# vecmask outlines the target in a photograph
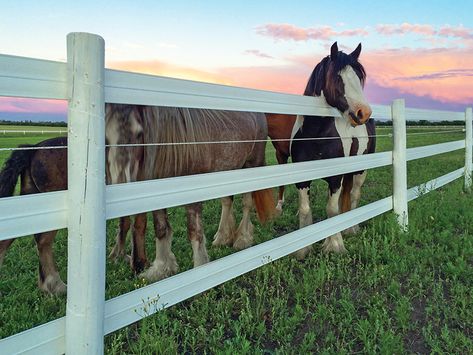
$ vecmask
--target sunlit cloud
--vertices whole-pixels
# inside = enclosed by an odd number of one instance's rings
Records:
[[[430,37],[434,36],[434,37],[457,38],[466,40],[473,39],[473,29],[462,26],[454,26],[446,25],[442,26],[437,29],[433,26],[428,24],[417,24],[403,23],[401,24],[380,24],[376,26],[376,32],[379,34],[388,36],[397,35],[416,34]]]
[[[270,23],[256,27],[256,33],[260,35],[273,38],[279,40],[291,40],[296,41],[319,40],[329,40],[336,37],[343,37],[364,36],[368,35],[368,31],[360,28],[337,31],[329,26],[325,26],[306,28],[297,27],[291,24],[284,23],[282,24],[274,24]]]

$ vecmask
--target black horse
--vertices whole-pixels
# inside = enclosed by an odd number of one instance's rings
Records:
[[[307,96],[322,96],[329,105],[337,109],[341,115],[337,117],[305,116],[298,116],[293,128],[291,138],[291,154],[293,162],[299,162],[374,153],[375,149],[375,121],[370,119],[372,111],[363,94],[363,88],[366,77],[366,72],[358,60],[361,50],[361,43],[351,54],[346,54],[338,50],[337,42],[332,45],[330,55],[324,58],[314,69],[310,77],[304,93]],[[328,181],[329,195],[326,211],[329,218],[357,207],[360,197],[360,191],[366,177],[366,171],[360,171],[343,175],[328,177],[323,180]],[[312,224],[312,214],[309,202],[309,189],[311,181],[296,183],[299,193],[299,216],[300,228]],[[345,250],[341,233],[337,233],[324,241],[323,247],[325,251],[341,252]],[[307,247],[297,251],[296,256],[302,260],[311,248]],[[306,138],[319,138],[335,137],[334,139],[314,140],[296,140]],[[354,226],[347,232],[355,232],[359,226]]]

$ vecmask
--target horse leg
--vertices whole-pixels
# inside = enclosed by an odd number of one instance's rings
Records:
[[[178,270],[178,265],[175,256],[171,251],[172,237],[172,229],[169,223],[166,209],[153,211],[153,218],[155,231],[156,245],[156,257],[151,267],[141,274],[140,276],[150,281],[157,281],[176,274]]]
[[[338,215],[340,211],[339,201],[342,190],[340,183],[337,188],[332,190],[329,186],[329,195],[328,202],[326,208],[328,218]],[[346,251],[343,241],[342,236],[340,232],[339,232],[325,239],[323,245],[323,251],[328,252],[334,252],[338,253]]]
[[[192,245],[194,266],[195,267],[202,265],[210,261],[206,249],[206,241],[205,236],[203,231],[202,220],[202,203],[194,203],[186,206],[187,214],[187,220],[188,238]]]
[[[135,215],[135,219],[132,232],[132,245],[131,266],[132,270],[136,273],[142,272],[147,264],[147,260],[145,248],[145,237],[147,222],[147,213],[140,213],[142,214]]]
[[[276,205],[276,210],[280,215],[282,212],[282,208],[285,200],[284,199],[284,194],[285,186],[283,185],[279,187],[278,198],[277,207]],[[288,156],[282,153],[278,150],[276,150],[276,157],[279,165],[280,164],[287,164],[288,158]]]
[[[13,242],[14,242],[15,238],[11,239],[5,240],[0,241],[0,269],[1,267],[7,250]]]
[[[367,175],[367,171],[362,172],[364,173],[359,174],[355,174],[353,177],[353,186],[350,194],[351,198],[351,210],[356,209],[358,206],[361,196],[361,188],[364,183],[365,180]],[[344,231],[347,234],[353,234],[357,233],[360,229],[359,225],[358,224],[351,227]]]
[[[240,250],[244,249],[252,245],[254,240],[253,236],[253,232],[254,228],[250,217],[251,209],[253,205],[252,193],[244,193],[243,196],[243,212],[242,219],[236,233],[235,240],[233,246],[235,249]]]
[[[67,289],[66,284],[61,279],[55,265],[52,247],[57,231],[52,231],[48,232],[35,234],[35,238],[39,256],[39,274],[38,285],[41,290],[53,295],[59,295],[65,293]]]
[[[223,197],[221,200],[222,208],[221,217],[218,229],[214,237],[212,245],[217,246],[232,245],[235,235],[235,220],[233,210],[233,196],[228,197]]]
[[[299,211],[298,209],[299,217],[299,228],[302,228],[312,224],[313,223],[312,212],[310,205],[310,201],[309,197],[310,195],[310,191],[309,186],[306,187],[298,188],[299,196]],[[303,260],[312,248],[312,244],[308,246],[303,248],[293,253],[294,256],[299,260]]]
[[[113,259],[116,262],[122,258],[126,261],[130,261],[130,257],[126,255],[125,249],[126,237],[131,225],[131,221],[129,216],[125,217],[121,217],[119,220],[119,226],[118,231],[116,237],[116,242],[110,254],[109,253],[109,258]]]

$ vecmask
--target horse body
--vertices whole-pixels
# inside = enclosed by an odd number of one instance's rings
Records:
[[[198,109],[155,107],[143,107],[142,117],[144,143],[155,143],[159,145],[147,145],[144,149],[144,156],[141,175],[146,179],[154,179],[260,166],[265,164],[265,144],[264,140],[267,136],[266,120],[262,114]],[[235,231],[235,220],[233,216],[233,198],[227,197],[222,199],[222,213],[218,230],[214,238],[213,245],[232,245],[239,250],[253,244],[253,228],[250,218],[250,211],[254,201],[259,218],[263,221],[270,217],[274,208],[271,190],[264,190],[244,194],[243,199],[243,216],[239,227]],[[141,275],[150,280],[157,280],[171,275],[178,271],[175,257],[171,250],[172,233],[165,209],[153,212],[156,240],[156,257],[150,268]],[[209,262],[202,225],[202,203],[194,203],[186,206],[187,213],[188,235],[193,251],[194,267]],[[147,262],[144,244],[144,232],[146,228],[146,218],[142,218],[141,233],[134,235],[134,249],[132,253],[132,263],[138,272]],[[121,172],[130,166],[130,162],[117,156]],[[247,141],[251,143],[231,143],[231,141]],[[125,243],[117,239],[117,245]],[[110,165],[118,163],[109,160]],[[255,140],[263,140],[263,142],[252,142]]]

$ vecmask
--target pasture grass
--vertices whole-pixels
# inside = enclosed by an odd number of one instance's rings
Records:
[[[469,353],[473,347],[473,196],[464,193],[461,178],[443,188],[421,197],[409,204],[409,231],[400,233],[392,212],[367,221],[358,235],[344,237],[348,253],[340,255],[324,254],[317,243],[312,252],[302,263],[291,257],[285,257],[158,313],[105,337],[106,352],[111,354],[134,353],[160,353],[290,354],[316,352],[321,353]],[[32,238],[22,238],[13,244],[0,271],[0,338],[65,315],[65,297],[48,297],[36,288],[37,256]],[[408,163],[409,188],[463,166],[464,150]],[[264,226],[255,222],[255,239],[258,244],[298,228],[296,187],[287,186],[285,210],[281,217]],[[106,298],[111,298],[143,286],[147,282],[134,278],[126,264],[107,261]],[[183,208],[173,208],[169,210],[174,232],[173,248],[182,271],[192,268],[191,249],[186,236],[185,212]],[[390,167],[370,170],[362,195],[361,205],[392,195],[392,172]],[[214,260],[234,252],[231,248],[214,248],[210,244],[218,225],[221,202],[214,200],[204,204],[204,224],[210,258]],[[311,191],[314,222],[325,218],[326,183],[314,180]],[[448,134],[414,135],[407,137],[410,147],[463,139],[463,133]],[[54,247],[62,279],[66,280],[67,245],[65,231],[60,231]],[[109,221],[107,231],[108,252],[113,246],[117,221]],[[147,248],[150,260],[154,258],[154,237],[150,228],[147,232]],[[377,151],[391,150],[392,145],[390,137],[379,137]],[[272,145],[267,145],[268,164],[275,164]],[[236,197],[237,220],[241,217],[241,197]],[[378,128],[378,134],[388,134],[391,128]],[[424,132],[427,129],[409,129],[409,133]],[[46,139],[30,136],[30,143]],[[20,134],[17,142],[24,143]],[[1,147],[5,146],[0,136]]]

